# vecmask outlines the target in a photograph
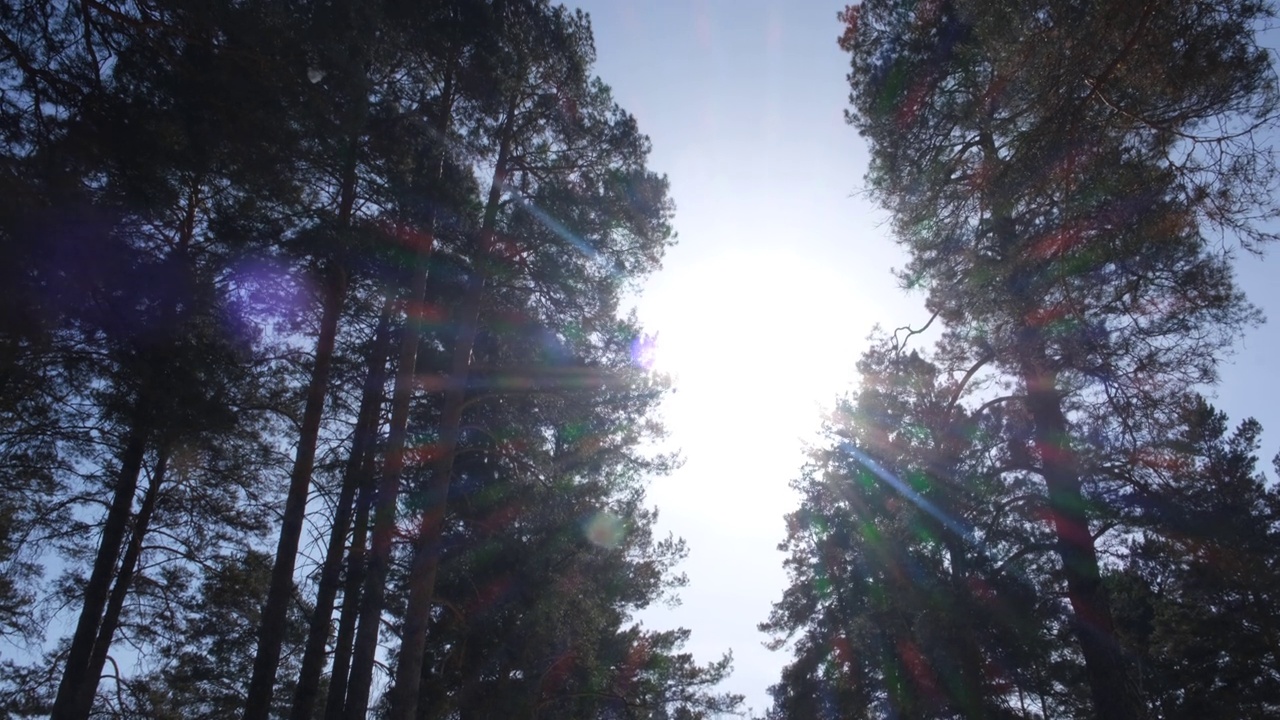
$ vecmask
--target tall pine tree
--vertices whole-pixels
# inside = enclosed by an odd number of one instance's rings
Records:
[[[1278,96],[1267,54],[1257,46],[1253,28],[1270,14],[1266,5],[1250,2],[1081,3],[1048,1],[1011,6],[979,0],[919,3],[871,0],[845,11],[843,46],[852,55],[850,120],[871,143],[872,164],[868,179],[873,194],[893,213],[895,235],[911,256],[903,279],[926,290],[928,306],[954,328],[964,328],[973,347],[991,352],[996,366],[1014,380],[1032,431],[1025,444],[1043,480],[1075,629],[1098,718],[1119,720],[1147,715],[1135,674],[1122,655],[1100,566],[1089,502],[1091,482],[1106,474],[1090,466],[1089,437],[1080,431],[1084,408],[1105,408],[1116,434],[1137,433],[1170,421],[1168,400],[1190,384],[1212,381],[1220,353],[1255,316],[1233,284],[1228,260],[1209,238],[1216,228],[1237,232],[1247,241],[1268,239],[1254,220],[1275,213],[1269,193],[1275,176],[1271,155],[1253,142],[1275,113]]]

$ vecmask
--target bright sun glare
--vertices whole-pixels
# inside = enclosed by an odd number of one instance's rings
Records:
[[[856,307],[846,283],[829,270],[788,250],[756,250],[712,257],[685,269],[651,290],[646,303],[647,325],[658,333],[654,367],[674,376],[677,391],[665,408],[667,423],[683,437],[694,435],[718,445],[740,439],[740,432],[752,427],[789,440],[809,435],[820,420],[820,410],[851,381],[858,346],[869,329],[866,309]]]
[[[776,666],[777,658],[752,638],[756,623],[768,616],[771,595],[749,589],[782,587],[786,581],[775,545],[786,534],[782,516],[798,505],[789,484],[803,464],[802,441],[814,438],[826,406],[853,381],[855,362],[876,311],[838,274],[820,262],[784,248],[760,248],[705,256],[698,261],[675,264],[651,283],[639,308],[647,329],[658,334],[654,355],[655,368],[673,375],[676,390],[663,404],[662,415],[686,463],[676,474],[653,480],[649,501],[662,510],[663,529],[689,540],[691,555],[681,567],[693,581],[679,610],[654,611],[641,619],[656,626],[698,626],[689,650],[712,657],[730,644],[745,673],[738,682],[761,687],[773,680],[760,669]]]

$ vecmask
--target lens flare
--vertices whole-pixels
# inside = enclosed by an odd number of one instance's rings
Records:
[[[621,519],[610,513],[601,511],[595,514],[584,523],[584,531],[587,539],[596,546],[606,549],[616,549],[625,538],[625,525]]]
[[[630,350],[632,365],[647,370],[652,370],[657,360],[658,352],[658,340],[657,335],[642,335],[632,341]]]

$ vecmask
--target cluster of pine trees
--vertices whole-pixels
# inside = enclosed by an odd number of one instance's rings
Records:
[[[730,661],[699,664],[681,650],[687,631],[653,632],[631,624],[632,613],[678,589],[682,542],[655,537],[643,480],[673,465],[649,443],[663,432],[652,411],[667,387],[636,360],[642,330],[619,311],[620,296],[658,265],[672,238],[666,179],[647,170],[648,141],[591,70],[594,52],[588,18],[541,0],[67,0],[20,0],[0,6],[0,636],[14,652],[0,666],[0,716],[187,718],[696,718],[735,708],[740,699],[715,691]]]
[[[794,653],[773,693],[770,718],[1096,718],[1100,720],[1266,718],[1280,716],[1280,493],[1257,469],[1260,427],[1250,419],[1234,428],[1196,392],[1212,383],[1225,350],[1259,318],[1233,281],[1228,246],[1259,247],[1274,228],[1276,174],[1268,144],[1280,104],[1272,61],[1254,35],[1274,16],[1268,4],[1246,0],[1089,1],[869,0],[844,10],[842,46],[852,58],[850,121],[871,145],[870,191],[891,214],[895,238],[910,256],[902,281],[921,290],[941,332],[880,334],[861,361],[861,388],[840,404],[795,486],[802,497],[783,544],[792,584],[762,627]]]

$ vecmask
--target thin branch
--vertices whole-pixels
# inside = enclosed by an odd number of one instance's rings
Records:
[[[944,412],[944,416],[949,417],[954,409],[964,389],[972,379],[978,370],[993,360],[995,356],[993,351],[989,349],[979,359],[965,374],[953,393],[948,403]]]
[[[893,341],[895,354],[900,354],[905,348],[906,343],[911,337],[925,332],[939,316],[940,311],[935,311],[927,322],[923,326],[918,329],[913,329],[909,326],[902,326],[894,330],[893,335]],[[900,341],[897,334],[905,330],[907,333]]]

